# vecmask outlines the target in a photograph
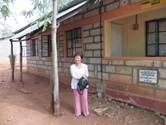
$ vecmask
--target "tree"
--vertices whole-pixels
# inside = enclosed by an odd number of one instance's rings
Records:
[[[53,56],[53,98],[54,96],[53,101],[54,101],[53,106],[53,110],[54,114],[59,115],[60,113],[60,106],[59,91],[59,87],[58,72],[58,67],[57,52],[57,46],[56,42],[57,44],[56,38],[57,34],[56,36],[57,32],[57,0],[53,0],[53,16],[52,31],[52,40]]]
[[[58,66],[57,49],[57,40],[56,42],[57,34],[57,17],[58,9],[63,8],[63,6],[65,6],[69,3],[73,1],[74,0],[62,0],[56,1],[58,0],[52,0],[53,9],[52,20],[52,46],[53,54],[52,52],[53,61],[52,59],[53,63],[53,74],[52,76],[53,84],[51,84],[52,91],[51,96],[52,94],[52,102],[51,100],[52,107],[52,111],[55,115],[59,116],[60,114],[60,104],[59,91],[59,87],[58,70]],[[39,12],[43,12],[45,15],[43,16],[46,16],[45,20],[48,21],[50,21],[46,19],[48,18],[47,16],[49,11],[45,11],[44,7],[45,8],[44,2],[41,2],[44,1],[47,3],[47,1],[51,1],[49,0],[34,0],[36,4],[34,6],[34,10],[37,9],[41,11]],[[59,6],[60,4],[59,8],[57,4],[59,2],[60,3]],[[31,12],[33,12],[32,10]],[[47,13],[46,13],[44,12],[47,12]],[[45,23],[47,23],[46,21]]]
[[[10,26],[6,24],[6,26],[3,22],[2,25],[0,21],[0,38],[7,37],[7,36],[11,36],[12,31]]]
[[[13,0],[1,0],[0,3],[0,13],[1,11],[0,16],[5,18],[5,20],[7,16],[9,16],[10,11],[9,7],[9,3],[13,3],[15,1]]]

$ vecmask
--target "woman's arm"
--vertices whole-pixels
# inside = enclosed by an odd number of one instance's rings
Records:
[[[83,76],[87,79],[89,75],[88,68],[87,64],[86,66],[85,64],[85,76]]]

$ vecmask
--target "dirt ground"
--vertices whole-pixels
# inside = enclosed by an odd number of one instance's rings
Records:
[[[54,116],[49,113],[50,109],[50,103],[49,80],[41,77],[39,77],[26,73],[23,74],[23,78],[24,82],[22,83],[19,82],[19,73],[17,70],[15,78],[15,82],[11,82],[11,73],[10,69],[6,66],[1,65],[0,74],[0,125],[164,125],[164,120],[157,116],[155,113],[122,103],[114,101],[108,101],[107,99],[103,100],[98,100],[95,95],[91,93],[89,94],[90,110],[90,116],[86,117],[82,116],[77,119],[74,115],[73,102],[73,98],[72,93],[69,86],[60,85],[60,106],[61,116],[57,117]]]

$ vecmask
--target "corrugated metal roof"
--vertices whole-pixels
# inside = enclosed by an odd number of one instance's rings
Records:
[[[0,41],[1,41],[11,38],[13,35],[8,36],[2,37],[1,36]]]
[[[58,13],[62,12],[72,7],[77,5],[82,2],[86,1],[88,0],[70,0],[70,2],[69,2],[65,5],[64,5],[59,8],[58,9]]]
[[[11,39],[16,39],[22,37],[23,37],[27,34],[31,33],[31,32],[36,30],[40,27],[37,26],[37,24],[33,24],[35,25],[30,26],[27,28],[26,28],[20,32],[15,34]]]

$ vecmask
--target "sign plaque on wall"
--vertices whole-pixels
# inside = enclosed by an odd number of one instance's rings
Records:
[[[157,84],[158,82],[158,70],[153,70],[143,69],[139,69],[138,72],[139,82],[141,82],[149,84]]]

